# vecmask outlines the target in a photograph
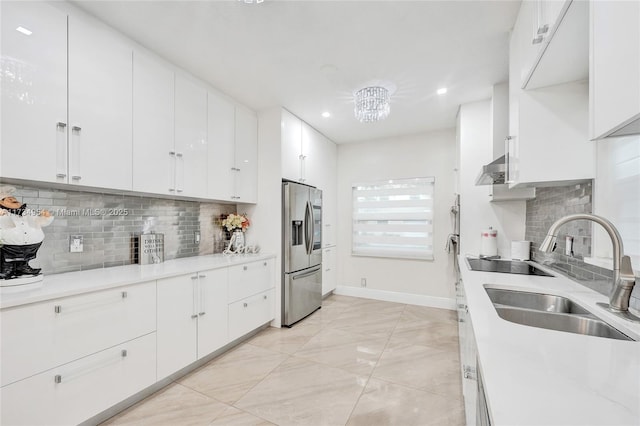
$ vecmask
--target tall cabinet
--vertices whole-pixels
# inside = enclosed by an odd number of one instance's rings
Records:
[[[323,281],[322,290],[325,295],[335,289],[337,284],[336,232],[337,224],[337,145],[321,133],[288,111],[283,109],[281,113],[281,169],[283,179],[299,182],[317,187],[323,191],[322,227],[323,271]]]

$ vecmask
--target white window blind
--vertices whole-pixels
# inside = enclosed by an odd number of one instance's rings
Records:
[[[425,178],[406,178],[359,184],[352,186],[353,210],[352,255],[433,260],[433,215],[434,177]]]
[[[625,254],[631,257],[633,266],[636,272],[640,269],[640,135],[603,140],[598,142],[598,166],[594,200],[594,212],[611,220],[618,230],[622,238]],[[595,236],[594,253],[596,257],[612,258],[612,245],[610,239],[598,225],[593,227]]]

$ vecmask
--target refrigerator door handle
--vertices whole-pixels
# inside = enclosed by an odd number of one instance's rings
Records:
[[[306,252],[309,256],[311,254],[313,246],[312,243],[312,238],[313,234],[311,233],[313,224],[312,209],[311,203],[307,200],[305,211],[305,238]]]
[[[321,268],[319,267],[316,268],[303,274],[298,275],[294,275],[292,278],[292,280],[294,280],[306,277],[311,276],[315,274],[320,271]]]

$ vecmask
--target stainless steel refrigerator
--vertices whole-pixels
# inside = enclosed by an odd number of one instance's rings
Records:
[[[314,187],[285,180],[282,185],[283,212],[282,277],[282,324],[287,327],[292,325],[321,307],[322,291],[322,191]]]

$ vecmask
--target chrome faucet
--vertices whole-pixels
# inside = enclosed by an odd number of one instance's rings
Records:
[[[634,317],[628,310],[631,293],[635,284],[635,276],[631,264],[630,257],[623,254],[623,244],[621,236],[613,224],[608,220],[600,216],[589,214],[572,214],[564,217],[556,221],[549,229],[546,237],[540,246],[539,250],[547,252],[551,252],[555,249],[558,230],[559,227],[568,222],[576,220],[589,220],[599,224],[605,229],[612,241],[613,247],[613,287],[610,295],[610,299],[608,309],[614,312],[622,313],[624,317]]]

